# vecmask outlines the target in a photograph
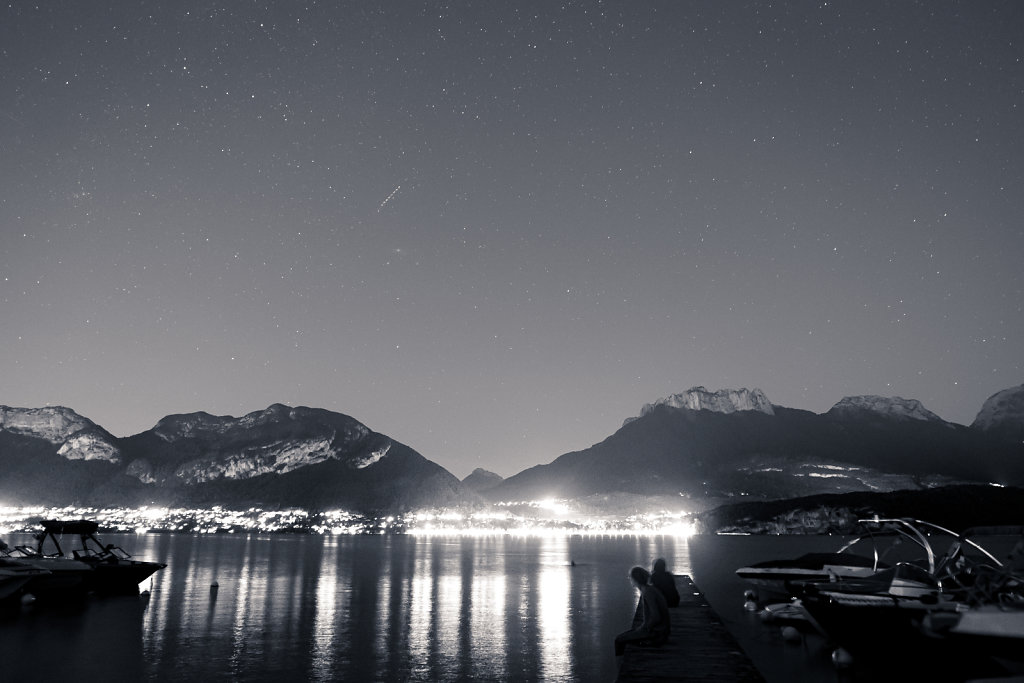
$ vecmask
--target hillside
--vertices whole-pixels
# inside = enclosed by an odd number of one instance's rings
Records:
[[[720,400],[708,400],[702,387],[690,390],[702,396],[691,401],[678,398],[645,406],[643,412],[605,440],[585,450],[564,454],[550,463],[527,469],[484,493],[490,500],[521,500],[542,497],[578,498],[595,494],[617,492],[638,495],[678,495],[692,507],[703,510],[741,496],[764,500],[829,493],[890,491],[966,483],[1024,484],[1024,443],[1003,437],[1003,432],[945,423],[914,401],[877,397],[846,397],[824,415],[776,406],[767,411],[763,400],[753,400],[740,394],[739,402],[722,409]],[[1004,415],[1002,425],[1022,418]],[[683,407],[693,405],[712,404],[716,409]]]
[[[874,517],[908,517],[920,519],[957,531],[984,526],[1024,526],[1024,488],[962,485],[923,490],[829,494],[782,500],[725,505],[696,515],[694,520],[700,533],[726,532],[765,533],[851,533],[856,531],[856,520]]]
[[[393,512],[419,507],[474,504],[479,499],[449,472],[408,447],[372,430],[349,416],[318,409],[275,405],[239,418],[197,413],[164,417],[153,429],[124,439],[117,439],[67,408],[23,409],[3,408],[4,421],[0,425],[0,501],[10,505],[58,505],[134,506],[151,504],[189,506],[341,508],[361,512]]]
[[[443,467],[349,416],[321,409],[276,404],[238,418],[200,412],[167,416],[146,432],[120,439],[67,407],[0,408],[0,504],[21,505],[191,506],[341,508],[359,512],[398,512],[427,507],[478,506],[484,502],[531,501],[554,498],[575,500],[588,514],[652,504],[698,511],[737,501],[766,501],[826,494],[920,490],[963,484],[1024,486],[1024,385],[997,393],[986,402],[972,427],[945,422],[914,399],[872,396],[845,397],[823,415],[774,405],[761,390],[694,388],[648,404],[605,440],[587,449],[566,454],[505,479],[479,468],[461,483]]]

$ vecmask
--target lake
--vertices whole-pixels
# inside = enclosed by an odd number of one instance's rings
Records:
[[[677,574],[690,574],[769,681],[880,680],[879,675],[835,671],[823,640],[811,636],[796,644],[784,641],[777,626],[765,625],[742,605],[745,586],[732,574],[737,567],[756,561],[836,548],[841,539],[827,537],[631,536],[480,537],[143,534],[106,537],[140,559],[166,562],[169,566],[142,584],[143,596],[89,598],[84,604],[61,607],[30,604],[0,620],[0,668],[7,680],[292,681],[614,681],[617,671],[612,642],[617,633],[629,627],[637,600],[627,578],[629,567],[663,557]],[[29,539],[15,535],[7,542],[26,543]]]

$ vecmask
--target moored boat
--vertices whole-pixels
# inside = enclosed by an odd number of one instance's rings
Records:
[[[915,560],[922,563],[934,561],[931,548],[917,527],[926,523],[915,520],[876,520],[859,520],[866,528],[865,532],[846,542],[834,552],[807,553],[795,558],[770,559],[734,570],[737,576],[765,592],[780,596],[793,597],[795,585],[807,582],[831,582],[849,579],[866,578],[890,568],[891,557]],[[915,550],[909,559],[901,547],[912,546]]]
[[[22,585],[20,592],[43,600],[85,596],[87,581],[93,570],[88,564],[69,559],[43,556],[33,548],[24,545],[11,547],[0,541],[0,558],[6,561],[31,568],[34,575]]]
[[[950,658],[950,662],[972,671],[993,659],[1024,661],[1024,581],[1012,568],[1004,566],[993,554],[965,535],[915,520],[918,542],[925,551],[925,562],[902,562],[869,577],[794,583],[795,604],[805,611],[815,627],[840,649],[856,656],[905,658],[912,652],[931,658]],[[941,557],[931,549],[937,539],[923,530],[938,532],[939,538],[952,534],[954,541]],[[909,520],[881,520],[896,524],[907,524]]]
[[[768,560],[737,569],[736,575],[763,591],[780,595],[791,595],[793,582],[816,581],[832,581],[844,578],[867,577],[889,566],[876,558],[863,556],[842,549],[833,553],[808,553],[795,558]]]
[[[921,621],[922,632],[931,637],[943,639],[954,645],[962,645],[987,652],[1002,659],[1024,662],[1024,576],[1010,566],[984,564],[970,568],[952,588],[948,588],[947,598],[929,610]]]
[[[46,576],[49,572],[26,563],[21,562],[5,557],[0,557],[0,603],[5,603],[17,598],[21,595],[26,585],[30,584],[35,579]],[[0,543],[0,553],[6,546],[1,541]]]
[[[74,563],[70,567],[77,571],[84,565],[88,570],[81,575],[84,580],[84,590],[102,593],[133,594],[139,592],[139,584],[167,564],[133,559],[126,551],[112,544],[103,544],[97,536],[98,523],[90,520],[42,520],[43,531],[36,536],[38,544],[34,554],[41,559],[52,560],[53,566],[61,567],[60,563]],[[60,544],[66,535],[72,538],[67,549]]]

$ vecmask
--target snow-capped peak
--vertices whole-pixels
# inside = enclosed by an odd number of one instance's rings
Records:
[[[1020,385],[996,393],[986,400],[971,426],[977,428],[985,430],[998,429],[1024,433],[1024,385]]]
[[[731,413],[739,411],[756,411],[774,415],[773,406],[761,389],[724,389],[712,392],[700,385],[685,392],[675,394],[645,405],[640,413],[642,417],[658,406],[665,405],[675,408],[686,408],[692,410],[707,410],[724,413]]]
[[[120,450],[105,437],[109,436],[94,423],[68,408],[57,406],[51,406],[40,408],[14,408],[0,405],[0,431],[37,438],[59,446],[58,454],[70,460],[106,460],[116,463],[120,458]]]
[[[79,415],[70,409],[59,406],[51,406],[40,408],[13,408],[0,405],[0,430],[22,435],[40,438],[54,444],[64,443],[68,436],[87,427],[95,427],[94,423]]]
[[[944,422],[939,416],[924,408],[920,401],[913,399],[906,399],[899,397],[884,397],[875,395],[846,396],[830,409],[829,413],[844,413],[865,411],[891,418]]]

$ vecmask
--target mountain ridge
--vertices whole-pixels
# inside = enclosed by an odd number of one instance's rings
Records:
[[[1024,483],[1024,393],[1023,384],[992,395],[970,427],[944,421],[914,399],[873,396],[844,397],[824,414],[773,405],[761,389],[724,389],[713,392],[699,386],[644,405],[639,417],[627,419],[619,430],[589,448],[560,455],[549,463],[536,465],[505,479],[479,468],[461,482],[443,467],[349,416],[319,408],[277,404],[237,417],[197,412],[164,416],[152,429],[118,439],[95,423],[66,407],[0,408],[0,502],[116,502],[203,504],[260,504],[400,510],[414,506],[479,505],[485,500],[607,497],[612,494],[679,497],[698,509],[740,497],[772,498],[835,492],[924,488],[967,482]]]
[[[563,454],[550,463],[526,469],[484,493],[490,500],[518,500],[539,497],[579,497],[604,491],[656,495],[677,494],[697,506],[710,507],[740,495],[767,499],[826,493],[932,487],[967,482],[1024,484],[1024,443],[1004,438],[994,426],[984,430],[943,421],[915,400],[872,396],[846,397],[823,415],[774,405],[772,413],[756,409],[753,401],[744,409],[711,410],[705,407],[706,388],[694,387],[695,396],[656,402],[605,440],[584,450]],[[1024,413],[1003,412],[1000,425],[1024,423]],[[1023,385],[1008,391],[1013,395],[1024,394]],[[722,390],[717,397],[731,397],[730,390]]]
[[[400,511],[416,505],[479,503],[477,495],[460,483],[452,474],[405,445],[373,431],[352,417],[322,409],[274,405],[238,418],[201,412],[166,416],[151,429],[129,437],[116,438],[68,408],[24,409],[1,407],[0,440],[0,501],[28,504],[59,503],[172,504],[182,506],[201,504],[263,505],[354,509],[360,511]],[[76,466],[73,446],[86,437],[94,438],[117,458],[86,458]]]

